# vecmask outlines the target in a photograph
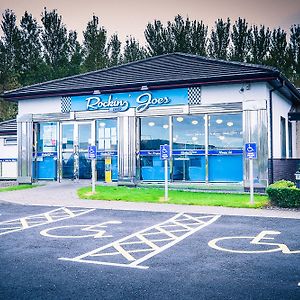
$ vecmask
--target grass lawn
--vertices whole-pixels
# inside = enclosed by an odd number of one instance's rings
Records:
[[[96,193],[92,194],[91,187],[87,187],[81,188],[77,191],[78,195],[81,199],[102,200],[113,200],[118,201],[139,202],[161,203],[182,204],[190,205],[211,206],[223,206],[230,207],[253,208],[260,208],[266,206],[268,203],[268,196],[256,195],[254,199],[255,203],[254,205],[249,205],[250,197],[246,194],[217,193],[205,192],[196,192],[173,190],[169,190],[169,199],[166,203],[164,200],[164,190],[155,188],[138,188],[107,186],[96,186]]]
[[[38,186],[39,185],[35,185],[25,184],[23,185],[17,185],[5,187],[0,188],[0,192],[12,191],[19,190],[34,188]]]

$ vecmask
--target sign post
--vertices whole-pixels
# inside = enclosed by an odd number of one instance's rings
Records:
[[[165,186],[165,191],[164,200],[167,201],[168,201],[168,159],[170,159],[170,146],[168,145],[160,145],[160,159],[163,160],[164,160],[164,168]]]
[[[96,174],[96,159],[97,153],[96,146],[89,146],[88,149],[88,155],[89,159],[91,159],[92,178],[92,193],[95,193]]]
[[[253,205],[254,203],[254,187],[253,168],[253,159],[257,159],[257,148],[256,143],[247,143],[246,142],[245,147],[246,158],[249,159],[249,172],[250,190],[250,204]]]

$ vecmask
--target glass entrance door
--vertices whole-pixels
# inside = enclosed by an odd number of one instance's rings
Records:
[[[91,179],[91,162],[88,158],[88,147],[93,144],[92,133],[92,122],[79,122],[77,123],[62,123],[62,141],[61,154],[62,160],[61,164],[62,168],[62,178],[73,179]]]

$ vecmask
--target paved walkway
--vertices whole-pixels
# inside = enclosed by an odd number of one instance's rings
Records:
[[[226,215],[230,215],[268,217],[291,218],[300,219],[300,211],[273,209],[252,209],[234,208],[222,207],[200,206],[164,204],[142,203],[115,201],[105,201],[85,200],[79,199],[75,191],[80,187],[90,185],[90,181],[82,181],[78,182],[68,181],[64,181],[60,183],[56,182],[47,182],[42,186],[36,188],[30,189],[7,192],[0,192],[0,200],[8,202],[26,205],[64,206],[73,207],[81,207],[107,209],[128,210],[143,211],[166,212],[207,213]]]

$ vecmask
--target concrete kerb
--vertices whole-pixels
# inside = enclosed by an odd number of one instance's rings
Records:
[[[103,209],[120,210],[145,211],[154,212],[177,212],[195,213],[216,214],[236,216],[266,217],[300,219],[300,210],[270,209],[256,209],[236,208],[209,206],[179,205],[171,204],[149,203],[143,203],[116,201],[107,201],[85,200],[79,199],[76,192],[79,187],[90,185],[90,181],[83,181],[77,182],[69,181],[65,181],[61,183],[53,182],[43,182],[42,186],[32,189],[7,192],[0,192],[0,200],[11,203],[23,205],[52,206],[59,207],[57,206],[78,207]]]

